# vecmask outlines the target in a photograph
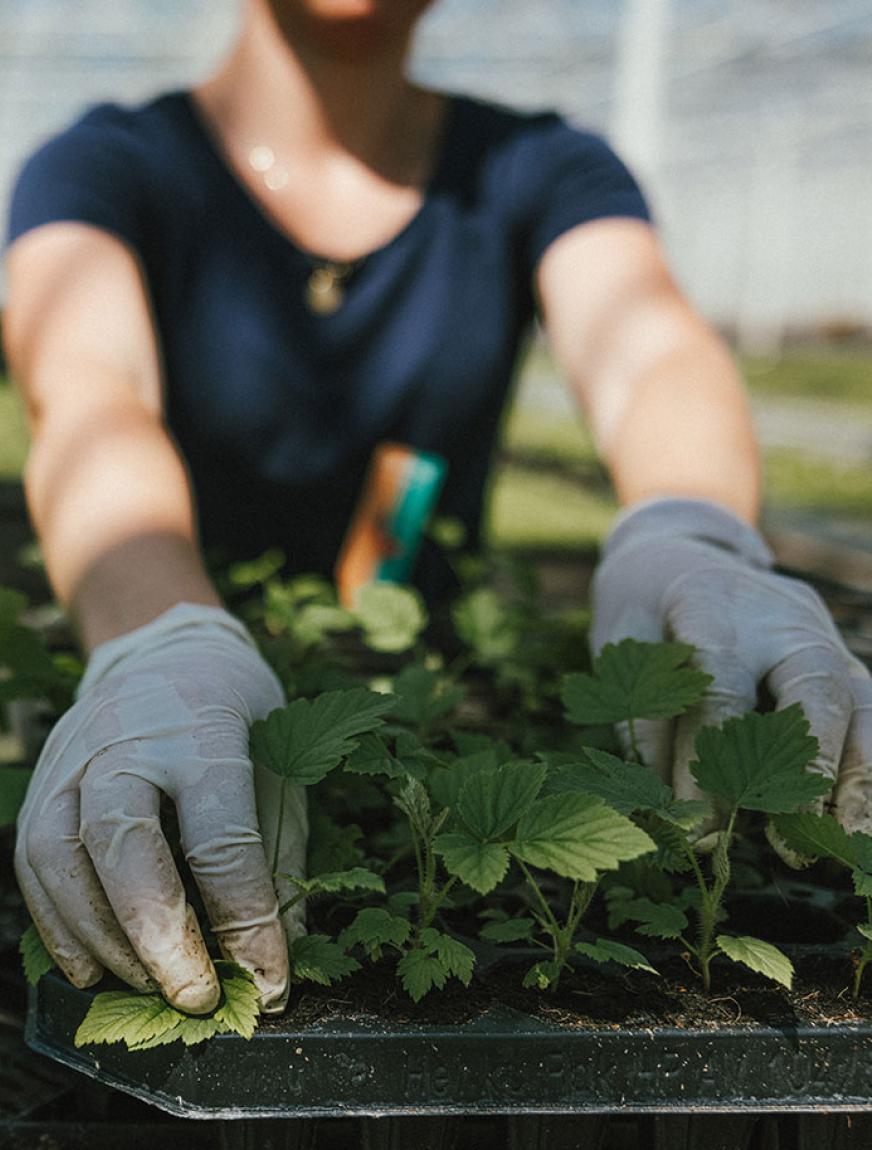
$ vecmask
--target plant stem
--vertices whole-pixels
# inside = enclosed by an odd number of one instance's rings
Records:
[[[852,991],[852,997],[854,1001],[858,1000],[860,993],[862,977],[866,967],[872,958],[872,942],[867,941],[859,958],[855,970]],[[872,926],[872,898],[866,896],[867,925]]]
[[[713,945],[712,937],[720,913],[723,896],[730,878],[728,858],[729,850],[732,840],[737,812],[732,810],[722,838],[725,864],[721,874],[714,876],[711,889],[706,881],[692,846],[685,841],[686,852],[693,868],[701,896],[699,915],[699,944],[696,954],[701,968],[704,990],[709,993],[711,986],[710,965],[717,952],[717,947]]]
[[[544,897],[538,884],[523,861],[516,859],[529,884],[532,888],[543,910],[547,926],[548,932],[552,934],[552,939],[559,935],[560,931],[560,927],[547,901]]]
[[[457,880],[457,875],[452,875],[442,888],[434,897],[432,901],[429,905],[427,921],[421,923],[422,927],[429,926],[432,922],[449,892]]]

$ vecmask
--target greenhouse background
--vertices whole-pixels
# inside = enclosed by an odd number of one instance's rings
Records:
[[[440,0],[423,21],[414,69],[424,81],[526,107],[557,107],[577,123],[605,132],[645,183],[676,273],[685,289],[708,316],[738,336],[747,349],[772,351],[797,331],[852,331],[872,324],[872,151],[872,9],[866,0],[620,0]],[[0,211],[5,212],[11,183],[24,155],[89,104],[101,100],[136,101],[170,87],[189,84],[205,74],[226,48],[237,24],[242,0],[0,0]]]

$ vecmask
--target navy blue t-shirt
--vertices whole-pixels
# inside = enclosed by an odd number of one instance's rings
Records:
[[[520,343],[534,316],[532,281],[538,259],[558,234],[603,215],[649,219],[646,203],[631,175],[600,136],[573,129],[554,113],[528,114],[452,95],[438,159],[418,213],[394,238],[367,256],[353,271],[341,308],[330,316],[315,315],[304,302],[311,258],[274,225],[229,167],[188,93],[178,90],[131,109],[107,103],[94,108],[35,153],[20,172],[12,200],[8,241],[47,221],[76,220],[104,228],[130,245],[142,264],[154,311],[164,370],[167,422],[191,471],[203,545],[243,558],[277,546],[287,554],[290,570],[330,574],[375,443],[393,439],[445,456],[449,469],[438,512],[462,520],[471,546],[477,544],[485,484],[499,421]],[[420,556],[414,581],[432,596],[448,589],[447,566],[429,543]]]

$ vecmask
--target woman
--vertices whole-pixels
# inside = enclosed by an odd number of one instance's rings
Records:
[[[282,690],[213,589],[200,558],[200,540],[245,555],[279,543],[294,569],[331,571],[375,447],[397,439],[448,460],[441,510],[462,518],[474,543],[491,444],[520,338],[537,307],[626,508],[608,542],[596,584],[594,643],[673,634],[694,644],[716,683],[705,706],[674,733],[652,725],[645,733],[649,756],[685,795],[693,790],[687,767],[695,727],[752,707],[763,678],[781,705],[802,701],[821,743],[820,768],[833,777],[835,809],[848,826],[869,825],[872,701],[867,673],[848,655],[819,600],[807,587],[771,573],[771,556],[752,525],[758,504],[759,466],[741,382],[723,345],[681,297],[668,273],[644,202],[630,175],[599,138],[571,130],[555,116],[526,116],[416,87],[404,77],[410,36],[427,0],[248,0],[241,34],[227,60],[205,84],[132,110],[97,108],[31,158],[17,185],[10,228],[7,352],[29,409],[34,441],[26,476],[29,502],[56,595],[69,607],[90,660],[78,699],[46,745],[20,819],[16,871],[35,922],[60,967],[77,986],[92,985],[105,968],[195,1014],[214,1007],[219,985],[158,823],[161,790],[176,802],[186,855],[224,953],[254,971],[266,1011],[282,1010],[289,992],[285,936],[266,864],[256,814],[276,800],[268,779],[252,780],[246,725],[282,702]],[[279,869],[300,872],[306,829],[301,799],[290,796],[298,833]],[[414,577],[429,595],[446,590],[444,565],[424,555]]]

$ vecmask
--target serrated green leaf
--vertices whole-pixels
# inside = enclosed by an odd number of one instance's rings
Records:
[[[439,957],[417,948],[406,953],[397,965],[397,972],[404,988],[416,1004],[434,987],[440,989],[444,987],[448,973]]]
[[[393,799],[394,804],[407,816],[412,824],[423,837],[429,837],[431,822],[431,806],[429,796],[424,786],[417,778],[409,777],[399,793]]]
[[[74,1044],[77,1048],[84,1045],[105,1044],[124,1041],[129,1045],[135,1045],[146,1041],[174,1028],[186,1016],[173,1008],[159,994],[139,994],[127,991],[108,991],[95,995],[83,1020],[75,1033]]]
[[[503,834],[518,821],[535,799],[544,781],[547,769],[543,763],[514,762],[489,770],[479,771],[470,776],[460,789],[457,802],[457,812],[471,832],[483,841],[493,839]]]
[[[124,1041],[131,1051],[140,1051],[178,1040],[191,1046],[218,1033],[235,1032],[247,1039],[253,1035],[259,1014],[259,993],[250,972],[229,961],[219,960],[214,964],[220,980],[222,995],[220,1004],[210,1016],[188,1016],[172,1007],[159,995],[122,991],[106,992],[96,995],[74,1038],[76,1046]]]
[[[570,793],[538,799],[522,817],[517,828],[515,840],[509,844],[509,850],[523,861],[544,869],[550,869],[563,876],[588,882],[595,881],[599,871],[616,869],[620,862],[634,858],[656,848],[653,840],[626,817],[608,807],[597,797]]]
[[[521,984],[526,988],[532,988],[544,991],[560,977],[560,966],[555,962],[548,959],[535,963],[525,974]]]
[[[433,798],[441,805],[452,808],[456,806],[460,790],[469,778],[481,771],[495,769],[498,765],[496,755],[492,749],[488,749],[461,757],[442,767],[433,770],[428,781]]]
[[[856,846],[851,835],[842,827],[832,815],[803,812],[777,816],[772,821],[776,831],[791,849],[810,858],[825,857],[835,859],[847,867],[855,867],[858,863]]]
[[[630,763],[597,748],[585,747],[583,751],[584,757],[573,762],[556,765],[549,774],[549,789],[555,793],[574,791],[598,796],[620,813],[629,814],[639,810],[659,811],[668,809],[673,800],[672,790],[649,768],[640,764]]]
[[[575,942],[574,949],[579,953],[601,964],[608,962],[614,962],[619,965],[634,969],[638,969],[655,974],[659,973],[648,962],[644,955],[633,948],[612,940],[598,938],[594,943],[584,942]]]
[[[872,941],[872,924],[868,923],[857,924],[856,928],[861,935],[868,940]]]
[[[274,710],[265,720],[256,721],[251,728],[250,744],[252,758],[260,765],[298,785],[309,786],[318,782],[357,746],[359,737],[381,725],[383,716],[392,706],[392,698],[361,688],[353,688],[349,690],[328,692],[313,700],[297,699],[283,708]]]
[[[692,866],[687,853],[688,834],[679,825],[663,819],[659,814],[644,813],[636,816],[635,820],[656,844],[657,852],[651,861],[653,866],[667,874],[678,874],[687,872]]]
[[[476,956],[469,947],[455,938],[428,926],[420,931],[420,944],[430,952],[435,952],[447,972],[457,978],[467,987],[471,979]]]
[[[221,1030],[233,1031],[248,1040],[252,1037],[256,1028],[259,1014],[260,994],[250,971],[229,960],[217,960],[214,965],[221,981],[222,998],[213,1015]],[[183,1036],[183,1041],[190,1045],[190,1038]],[[193,1027],[189,1032],[192,1037],[197,1030]],[[188,1016],[184,1016],[187,1030],[189,1020]]]
[[[383,774],[390,778],[398,778],[407,773],[403,764],[391,752],[380,735],[370,732],[361,736],[358,746],[349,754],[344,765],[344,771],[351,773],[365,775]]]
[[[428,619],[420,594],[411,588],[388,582],[374,582],[360,587],[354,598],[353,613],[363,629],[363,639],[366,645],[374,650],[387,653],[397,653],[410,649],[427,625]]]
[[[718,935],[715,941],[718,947],[725,955],[734,961],[740,963],[791,990],[794,970],[791,960],[772,944],[750,936],[738,936]]]
[[[852,872],[852,878],[855,894],[861,897],[872,897],[872,874],[855,868]]]
[[[10,825],[15,822],[23,801],[32,773],[29,769],[4,767],[0,769],[0,826]]]
[[[407,918],[395,915],[382,908],[364,908],[358,912],[351,924],[342,931],[339,937],[340,945],[347,948],[360,943],[371,957],[383,947],[389,945],[400,947],[407,941],[411,930],[411,924]]]
[[[593,674],[573,673],[563,677],[561,696],[569,721],[584,725],[609,724],[632,719],[665,719],[679,715],[700,700],[712,679],[704,673],[685,666],[693,653],[692,646],[679,643],[642,643],[626,638],[618,644],[606,644],[593,664]]]
[[[48,951],[35,925],[31,923],[24,931],[19,942],[19,951],[21,955],[25,978],[29,985],[36,985],[40,978],[55,965],[54,960]]]
[[[497,886],[505,876],[509,863],[509,856],[505,847],[496,843],[484,843],[463,832],[452,832],[437,835],[433,843],[433,850],[441,856],[449,873],[458,877],[468,886],[482,894],[487,894]]]
[[[459,637],[475,652],[478,661],[485,665],[493,665],[511,657],[517,647],[520,637],[514,612],[500,598],[492,588],[481,587],[466,593],[457,601],[452,611],[452,618]]]
[[[291,968],[294,977],[299,980],[312,981],[322,985],[329,986],[356,970],[360,969],[360,965],[355,959],[344,952],[343,946],[332,940],[326,934],[308,934],[296,938],[292,944],[290,954]]]
[[[309,880],[310,889],[333,893],[344,891],[363,890],[381,893],[385,893],[385,887],[384,878],[372,871],[362,867],[356,867],[348,870],[322,873]]]
[[[411,666],[400,672],[394,680],[394,697],[391,713],[398,720],[421,726],[431,723],[451,713],[466,695],[463,688],[452,685],[443,675],[422,666]]]
[[[682,909],[673,903],[658,903],[646,897],[628,898],[607,898],[609,914],[609,927],[615,929],[627,921],[632,921],[637,924],[635,929],[641,934],[647,937],[654,937],[665,940],[677,938],[688,928],[688,919]]]
[[[751,712],[741,717],[727,720],[721,728],[709,727],[700,730],[695,742],[697,760],[690,763],[690,770],[700,787],[723,802],[728,809],[746,809],[775,814],[791,812],[830,790],[831,784],[822,775],[806,770],[818,753],[818,741],[809,734],[809,725],[798,703],[787,708],[766,714]]]
[[[527,917],[521,917],[513,919],[489,923],[481,929],[479,933],[481,938],[496,942],[512,942],[526,940],[532,936],[535,924],[534,919]]]

